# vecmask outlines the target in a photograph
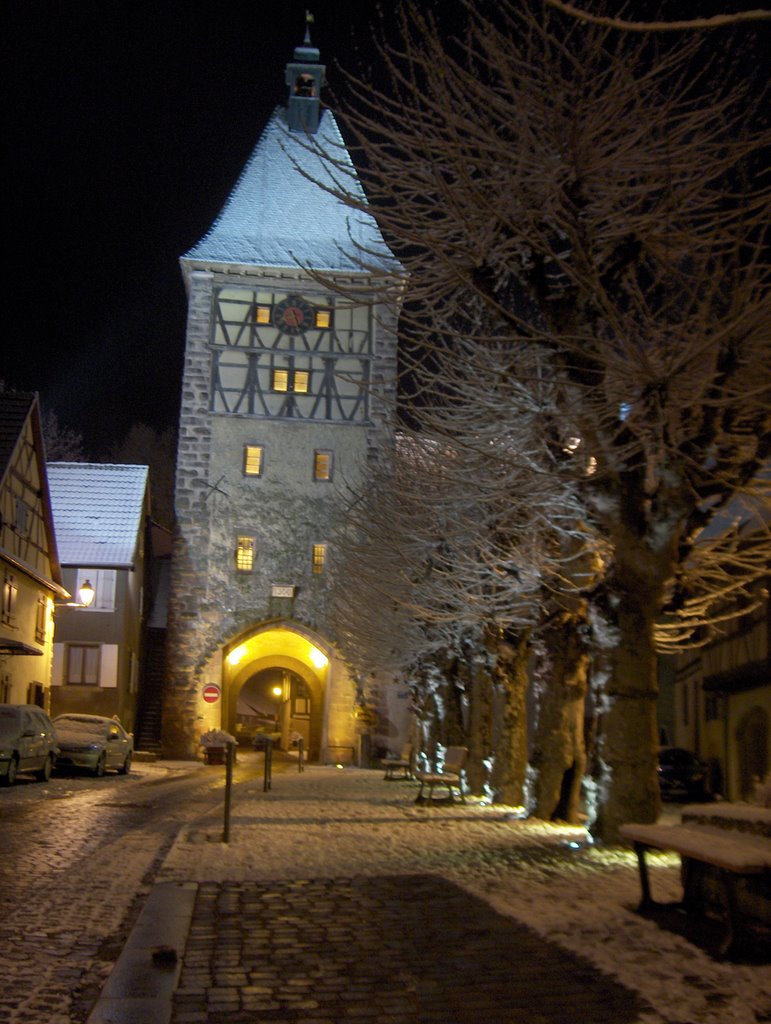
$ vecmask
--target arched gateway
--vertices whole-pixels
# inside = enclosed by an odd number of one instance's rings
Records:
[[[325,761],[356,756],[355,688],[337,651],[329,610],[333,587],[346,584],[334,576],[335,548],[347,509],[364,487],[366,465],[389,440],[388,411],[393,405],[396,370],[394,313],[377,302],[383,280],[399,272],[371,215],[346,208],[332,195],[342,167],[350,190],[357,177],[332,114],[318,106],[326,72],[307,34],[286,70],[287,108],[277,108],[213,228],[180,260],[189,297],[175,496],[176,528],[171,570],[162,749],[170,757],[197,757],[201,733],[214,726],[233,732],[273,725],[285,738],[301,733],[312,753]],[[280,708],[270,709],[267,687],[280,688]],[[332,171],[315,146],[333,157]]]

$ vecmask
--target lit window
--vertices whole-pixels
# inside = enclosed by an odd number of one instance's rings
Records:
[[[67,645],[66,672],[66,683],[76,685],[98,685],[99,681],[100,646],[96,645]]]
[[[315,313],[315,327],[322,329],[328,329],[331,325],[331,309],[317,309]]]
[[[312,550],[312,569],[313,573],[319,575],[323,573],[326,559],[326,544],[314,544]]]
[[[305,394],[309,393],[310,383],[310,372],[306,370],[297,370],[286,368],[282,369],[278,368],[274,368],[272,372],[272,390],[275,392]]]
[[[260,305],[258,304],[255,309],[255,323],[262,325],[266,325],[270,323],[271,313],[271,307],[268,305]]]
[[[255,538],[243,536],[237,537],[236,556],[236,567],[238,571],[247,572],[252,571],[254,564],[254,554]]]
[[[314,480],[329,481],[332,479],[333,462],[333,452],[324,450],[316,450],[314,453]]]
[[[244,449],[244,474],[248,476],[261,476],[263,465],[263,446],[253,445],[246,445]]]

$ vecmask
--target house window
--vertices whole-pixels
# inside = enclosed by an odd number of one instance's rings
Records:
[[[88,607],[79,609],[83,611],[90,611],[111,612],[115,610],[116,604],[116,586],[117,572],[113,569],[104,569],[82,568],[77,571],[76,594],[78,594],[82,585],[88,580],[94,588],[94,599]]]
[[[18,593],[18,589],[15,585],[14,578],[11,574],[6,573],[4,580],[2,598],[2,622],[6,624],[11,624],[14,617]]]
[[[313,574],[320,575],[324,572],[326,557],[326,544],[314,544],[312,550],[312,570]]]
[[[91,685],[95,686],[99,684],[100,650],[98,645],[68,645],[66,649],[66,666],[65,683],[76,685]]]
[[[257,445],[246,445],[244,448],[244,462],[243,471],[245,476],[262,476],[264,447]]]
[[[321,329],[327,329],[331,326],[332,318],[332,313],[331,309],[319,308],[315,310],[315,327]]]
[[[271,318],[271,309],[270,305],[258,304],[255,310],[255,322],[260,325],[269,325]]]
[[[320,481],[331,481],[333,469],[333,452],[328,450],[316,450],[314,453],[314,479]]]
[[[35,633],[35,639],[40,643],[44,643],[46,638],[49,606],[46,596],[39,596],[37,603]]]
[[[272,388],[273,392],[304,394],[309,393],[310,381],[310,372],[305,370],[296,370],[292,368],[274,368],[272,372]]]
[[[240,536],[237,538],[236,553],[236,567],[239,572],[249,572],[253,570],[254,562],[255,537]]]

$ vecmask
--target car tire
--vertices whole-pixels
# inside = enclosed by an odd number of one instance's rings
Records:
[[[131,768],[132,758],[132,754],[129,752],[126,757],[122,766],[118,770],[119,774],[125,775],[129,774]]]
[[[37,779],[42,782],[48,782],[51,776],[53,765],[53,758],[49,755],[46,759],[42,768],[34,773]]]
[[[9,762],[7,774],[0,778],[0,781],[3,785],[8,786],[13,785],[16,779],[18,768],[18,760],[13,756]]]
[[[103,751],[100,756],[94,769],[94,775],[97,777],[103,777],[105,773],[106,767],[106,755]]]

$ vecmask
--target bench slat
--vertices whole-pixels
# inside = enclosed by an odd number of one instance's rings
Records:
[[[745,833],[730,834],[726,830],[707,826],[685,825],[628,824],[621,826],[620,833],[626,839],[659,849],[671,850],[689,858],[737,873],[756,874],[771,869],[771,841],[763,837]]]

